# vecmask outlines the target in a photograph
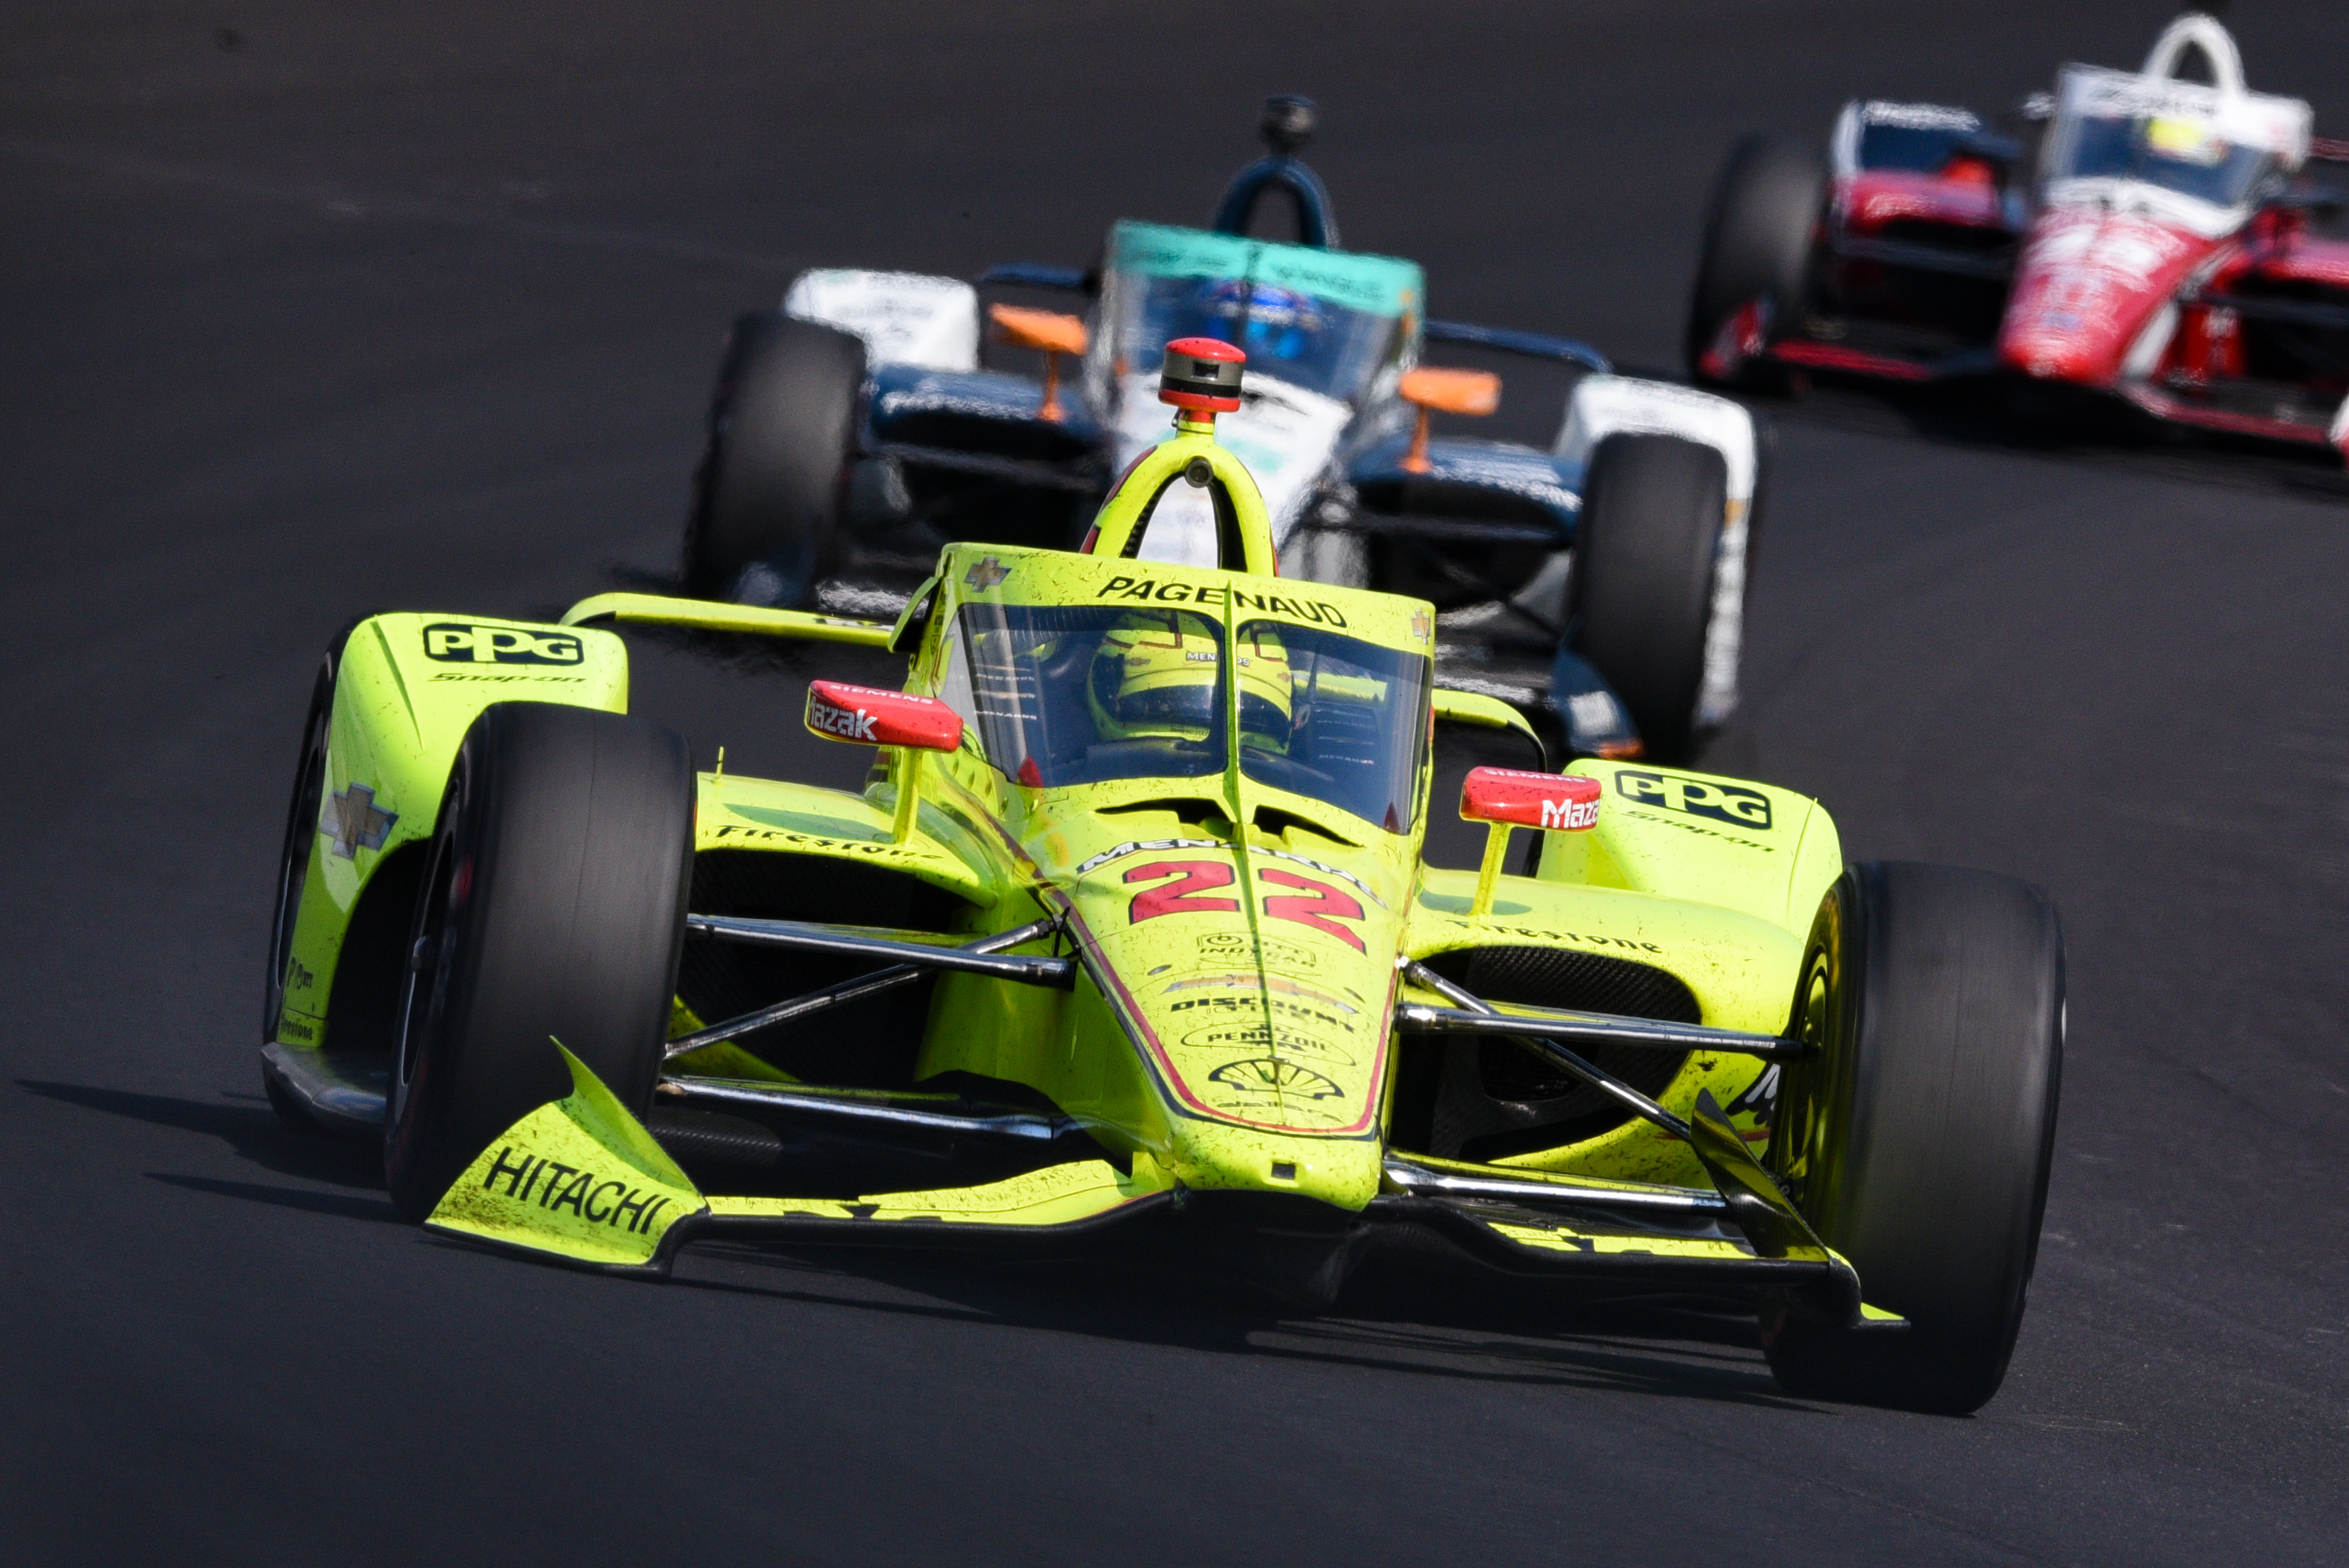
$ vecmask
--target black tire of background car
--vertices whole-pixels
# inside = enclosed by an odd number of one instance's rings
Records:
[[[1576,535],[1568,607],[1570,645],[1599,670],[1627,708],[1651,758],[1671,763],[1684,761],[1692,745],[1726,493],[1726,466],[1715,449],[1674,437],[1629,433],[1602,439],[1590,459]]]
[[[1815,241],[1830,187],[1825,158],[1812,147],[1754,136],[1743,139],[1730,154],[1711,196],[1684,345],[1685,361],[1692,377],[1705,381],[1699,360],[1731,315],[1757,296],[1770,300],[1776,336],[1799,319],[1808,299]],[[1783,379],[1772,366],[1745,366],[1733,384],[1750,390],[1775,390]]]
[[[487,707],[469,729],[450,771],[413,929],[411,970],[395,1050],[386,1145],[387,1186],[400,1214],[419,1221],[488,1143],[534,1108],[571,1093],[571,1078],[552,1042],[558,1039],[635,1113],[646,1112],[657,1073],[680,955],[692,857],[693,773],[682,738],[640,718],[557,705],[509,702]]]
[[[1784,1068],[1767,1161],[1824,1241],[1855,1265],[1866,1300],[1909,1318],[1908,1329],[1848,1331],[1783,1309],[1764,1310],[1763,1340],[1776,1379],[1795,1395],[1950,1413],[1971,1412],[1992,1397],[2006,1373],[2037,1251],[2057,1116],[2064,1013],[2064,951],[2055,906],[2039,888],[1989,872],[1907,862],[1868,862],[1851,867],[1824,900],[1807,946],[1790,1029],[1822,1049],[1811,1061]]]
[[[316,674],[299,751],[281,853],[268,971],[265,978],[262,1040],[264,1045],[275,1040],[283,1010],[286,970],[324,796],[333,701],[343,651],[351,632],[367,617],[355,616],[331,637]],[[265,1067],[263,1073],[265,1094],[274,1110],[289,1128],[306,1132],[322,1130],[295,1097]]]
[[[688,591],[709,598],[729,593],[744,568],[759,562],[771,566],[781,582],[780,603],[804,605],[831,560],[840,520],[865,367],[864,344],[852,333],[766,311],[739,317],[727,340],[710,407],[704,451],[697,468],[685,537],[684,574]]]

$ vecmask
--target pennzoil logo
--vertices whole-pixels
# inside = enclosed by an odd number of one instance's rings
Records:
[[[425,626],[423,634],[426,655],[434,661],[481,664],[509,664],[574,665],[584,661],[583,641],[576,635],[556,633],[538,633],[512,627],[442,621]]]
[[[1251,1093],[1268,1093],[1277,1091],[1285,1096],[1311,1099],[1331,1099],[1344,1094],[1340,1087],[1330,1078],[1291,1062],[1271,1057],[1229,1062],[1214,1069],[1208,1076],[1210,1081]]]
[[[1619,796],[1634,801],[1718,821],[1749,830],[1768,830],[1772,825],[1772,807],[1769,796],[1754,789],[1644,770],[1622,769],[1615,774],[1615,788]]]

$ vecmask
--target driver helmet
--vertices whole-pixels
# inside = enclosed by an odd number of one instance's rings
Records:
[[[1102,734],[1111,739],[1158,738],[1199,741],[1209,739],[1216,721],[1216,695],[1222,654],[1219,637],[1172,614],[1163,619],[1137,614],[1109,630],[1094,653],[1087,694]],[[1240,720],[1243,744],[1278,752],[1287,751],[1294,702],[1288,656],[1276,632],[1252,630],[1241,645],[1239,655]]]
[[[1281,286],[1226,278],[1208,283],[1204,289],[1207,315],[1221,328],[1215,335],[1234,342],[1253,359],[1294,360],[1306,357],[1328,323],[1316,301],[1308,294]]]
[[[2199,167],[2213,167],[2225,160],[2231,148],[2206,120],[2192,117],[2152,116],[2142,122],[2141,132],[2147,150],[2157,156]]]

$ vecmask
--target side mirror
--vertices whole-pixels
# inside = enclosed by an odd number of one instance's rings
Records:
[[[1400,467],[1409,473],[1427,473],[1432,466],[1426,453],[1431,411],[1475,417],[1489,416],[1497,410],[1502,385],[1499,376],[1487,372],[1447,368],[1418,367],[1404,373],[1398,385],[1398,396],[1419,409],[1413,437]]]
[[[804,720],[808,729],[820,737],[861,744],[952,752],[960,746],[963,718],[943,701],[917,695],[824,680],[810,682]]]
[[[1038,417],[1047,422],[1062,423],[1067,414],[1059,398],[1060,360],[1062,354],[1081,356],[1086,352],[1088,336],[1084,322],[1077,315],[995,304],[988,307],[989,319],[997,329],[999,340],[1013,346],[1040,351],[1045,356],[1045,383]]]
[[[1551,830],[1589,830],[1598,821],[1601,788],[1599,780],[1578,775],[1558,775],[1481,767],[1471,771],[1465,779],[1459,810],[1463,819],[1503,825],[1523,825]]]
[[[918,695],[820,679],[810,683],[804,719],[808,730],[823,738],[893,748],[892,773],[895,792],[891,841],[903,844],[912,837],[918,811],[917,754],[924,750],[952,751],[960,746],[964,727],[962,717],[944,702]]]
[[[1471,914],[1478,918],[1489,913],[1513,827],[1523,825],[1549,830],[1587,831],[1597,824],[1602,790],[1598,779],[1577,775],[1560,775],[1481,767],[1471,770],[1464,779],[1459,810],[1462,819],[1491,824]]]

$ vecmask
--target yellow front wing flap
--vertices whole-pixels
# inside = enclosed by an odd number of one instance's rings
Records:
[[[1024,1230],[1068,1225],[1099,1218],[1174,1189],[1174,1181],[1147,1154],[1137,1156],[1130,1176],[1098,1160],[1064,1163],[975,1187],[878,1194],[852,1200],[704,1196],[653,1137],[584,1064],[563,1049],[573,1080],[572,1095],[531,1111],[483,1150],[441,1199],[426,1222],[429,1228],[606,1269],[662,1271],[665,1239],[682,1240],[698,1221],[785,1222],[792,1230],[911,1221],[942,1222],[957,1226]]]
[[[814,1220],[848,1223],[929,1221],[958,1225],[1025,1228],[1066,1225],[1104,1215],[1173,1187],[1171,1182],[1147,1156],[1138,1156],[1130,1178],[1102,1161],[1085,1161],[1050,1167],[980,1186],[884,1194],[844,1200],[719,1196],[708,1200],[712,1220]]]
[[[489,1146],[454,1183],[428,1218],[427,1226],[598,1267],[639,1268],[653,1265],[664,1238],[679,1221],[704,1212],[705,1202],[690,1180],[599,1079],[557,1042],[573,1078],[573,1094],[531,1112]]]

